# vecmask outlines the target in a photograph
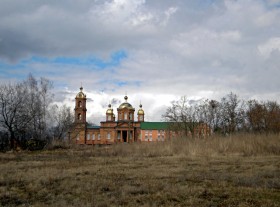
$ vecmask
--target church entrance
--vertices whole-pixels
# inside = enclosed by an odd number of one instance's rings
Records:
[[[127,142],[128,141],[127,138],[127,131],[122,131],[122,136],[123,142]]]

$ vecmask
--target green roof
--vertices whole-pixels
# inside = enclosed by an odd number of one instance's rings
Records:
[[[140,127],[143,130],[155,130],[172,129],[186,129],[186,128],[194,126],[200,124],[196,122],[191,123],[191,122],[158,122],[141,122]]]
[[[140,127],[141,129],[146,130],[159,130],[166,129],[168,128],[170,123],[166,122],[141,122]]]

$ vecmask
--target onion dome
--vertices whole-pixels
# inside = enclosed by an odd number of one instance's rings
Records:
[[[138,115],[144,115],[144,110],[142,108],[142,104],[139,105],[140,109],[138,111]]]
[[[111,107],[111,103],[110,105],[109,103],[108,108],[106,112],[106,114],[113,114],[113,109]]]
[[[127,102],[128,97],[126,96],[124,97],[125,101],[125,102],[120,105],[119,108],[120,109],[126,108],[130,109],[134,109],[131,104]]]
[[[83,87],[80,87],[80,91],[77,95],[76,98],[86,98],[86,96],[83,92]]]

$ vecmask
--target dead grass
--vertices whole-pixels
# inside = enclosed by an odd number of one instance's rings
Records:
[[[243,135],[235,137],[219,137],[204,139],[182,139],[170,142],[147,144],[125,144],[102,147],[92,146],[78,146],[68,149],[47,150],[39,152],[28,152],[6,153],[0,154],[0,206],[280,206],[280,141],[279,136],[259,136]]]

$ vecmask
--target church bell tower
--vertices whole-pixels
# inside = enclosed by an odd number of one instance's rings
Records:
[[[86,110],[87,112],[86,105],[86,96],[83,92],[83,86],[82,88],[81,86],[80,91],[76,96],[75,101],[76,99],[75,106],[75,123],[79,123],[84,124],[86,123]]]

